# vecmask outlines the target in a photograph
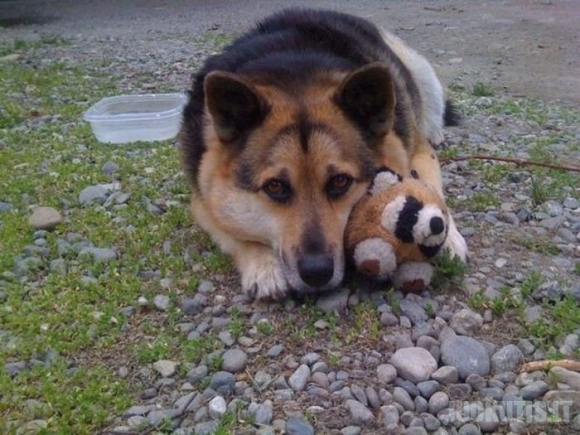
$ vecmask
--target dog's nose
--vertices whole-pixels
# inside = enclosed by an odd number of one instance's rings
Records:
[[[431,232],[433,235],[437,235],[441,234],[444,230],[445,229],[445,225],[443,219],[437,216],[430,219],[430,226]]]
[[[323,254],[316,255],[308,255],[298,260],[298,271],[301,278],[307,285],[314,287],[321,287],[328,283],[331,279],[334,271],[334,262],[332,256]]]

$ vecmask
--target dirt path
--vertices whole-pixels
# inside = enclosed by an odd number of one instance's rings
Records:
[[[558,0],[473,1],[469,0],[443,1],[436,2],[364,0],[355,2],[326,0],[317,2],[297,1],[292,5],[314,5],[318,7],[331,7],[371,18],[375,22],[394,31],[428,56],[438,67],[444,81],[457,83],[469,87],[478,82],[489,84],[496,90],[504,90],[512,95],[536,97],[546,100],[561,100],[580,105],[580,32],[577,26],[577,19],[580,15],[580,2],[573,0]],[[39,34],[82,35],[88,39],[115,36],[138,39],[146,34],[159,33],[160,37],[174,33],[239,32],[249,26],[257,19],[290,3],[279,0],[253,0],[246,2],[235,2],[219,0],[188,2],[177,0],[145,0],[82,2],[67,0],[42,1],[38,0],[18,1],[0,1],[0,38],[20,37],[26,39]]]

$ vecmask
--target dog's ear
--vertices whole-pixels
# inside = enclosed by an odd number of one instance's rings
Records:
[[[392,129],[394,122],[394,115],[396,99],[394,86],[391,74],[383,63],[377,62],[366,65],[356,70],[346,77],[340,86],[336,96],[338,104],[348,117],[358,125],[366,135],[370,135],[370,139],[379,139],[383,137]]]
[[[204,88],[206,105],[213,120],[213,124],[218,137],[221,141],[226,143],[235,141],[243,135],[260,124],[267,114],[268,106],[264,100],[251,85],[235,74],[221,71],[216,71],[207,75],[204,81]]]

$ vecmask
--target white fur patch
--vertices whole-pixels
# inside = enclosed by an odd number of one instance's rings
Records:
[[[450,215],[449,225],[448,223],[449,228],[448,235],[444,245],[444,249],[446,249],[452,256],[456,256],[464,262],[468,261],[467,260],[468,254],[468,250],[466,242],[463,236],[460,234],[452,217]]]
[[[354,260],[357,267],[366,260],[375,260],[379,261],[380,267],[379,275],[375,278],[383,279],[389,277],[396,268],[397,266],[395,253],[392,245],[379,238],[372,238],[363,241],[356,246],[354,253]]]
[[[418,221],[413,229],[413,236],[416,243],[428,246],[433,246],[440,245],[445,239],[446,235],[445,231],[436,235],[432,233],[430,223],[432,218],[439,217],[445,222],[445,219],[439,207],[431,205],[427,205],[419,212]]]
[[[370,190],[371,195],[374,195],[382,191],[387,189],[400,182],[398,175],[390,171],[382,171],[377,174],[374,179],[372,187]]]
[[[385,206],[381,215],[381,224],[384,229],[390,232],[395,232],[397,223],[400,217],[400,214],[404,207],[406,202],[406,196],[400,195],[391,202]]]
[[[430,263],[424,262],[410,262],[406,263],[403,263],[395,272],[392,279],[394,287],[398,289],[402,287],[406,283],[416,280],[422,280],[427,285],[430,283],[433,276],[434,268]]]

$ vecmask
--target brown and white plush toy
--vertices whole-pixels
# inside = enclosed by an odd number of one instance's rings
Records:
[[[372,278],[379,280],[390,279],[395,287],[405,292],[419,292],[427,288],[432,280],[434,268],[430,261],[440,250],[446,240],[449,223],[449,212],[444,202],[434,188],[419,180],[411,177],[404,178],[385,167],[378,172],[366,196],[362,198],[352,211],[345,231],[345,243],[347,254],[354,262],[358,271]]]

